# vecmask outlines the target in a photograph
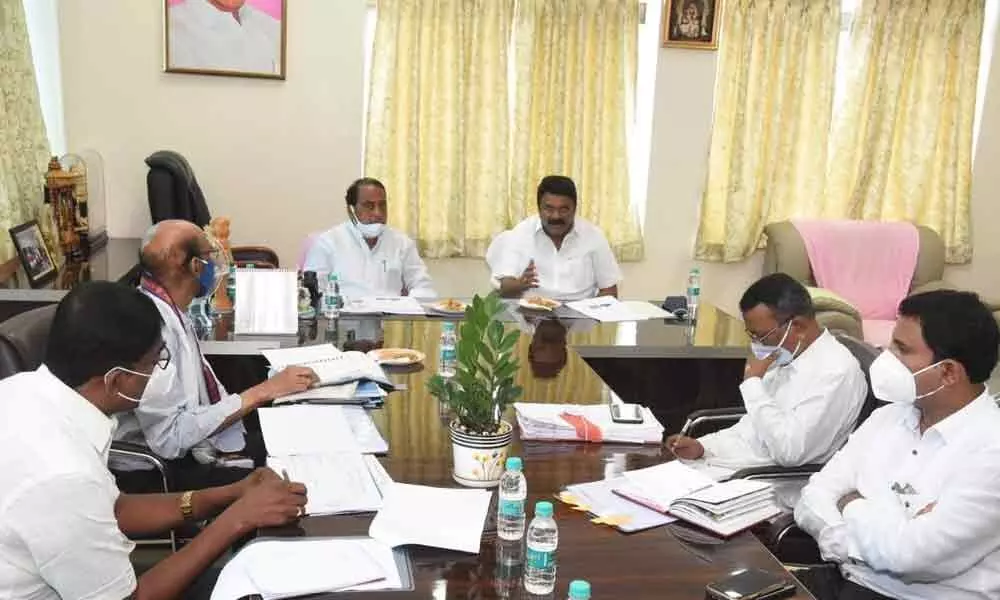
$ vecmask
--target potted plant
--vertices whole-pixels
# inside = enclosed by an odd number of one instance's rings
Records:
[[[514,382],[519,366],[513,353],[520,331],[506,332],[499,317],[505,309],[498,295],[494,293],[484,298],[477,295],[467,307],[456,347],[457,363],[456,376],[447,378],[436,375],[427,383],[430,393],[449,408],[454,417],[449,426],[453,449],[453,478],[461,484],[472,487],[496,487],[503,471],[513,433],[513,426],[502,418],[507,407],[519,398],[523,390]]]

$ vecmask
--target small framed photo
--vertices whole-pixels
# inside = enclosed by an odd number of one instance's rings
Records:
[[[663,47],[672,47],[713,50],[718,48],[719,11],[723,0],[667,0],[663,20]]]
[[[286,0],[164,0],[164,67],[166,72],[276,79],[285,80],[286,20]]]
[[[32,220],[9,230],[17,253],[32,288],[40,287],[55,278],[57,271],[53,260],[45,243],[37,220]]]

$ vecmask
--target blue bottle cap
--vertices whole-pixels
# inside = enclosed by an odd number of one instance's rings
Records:
[[[553,506],[551,502],[545,501],[538,501],[535,506],[535,517],[552,517],[553,513]]]
[[[569,597],[574,600],[589,600],[591,596],[591,588],[589,582],[582,580],[575,580],[570,583],[569,590]]]
[[[505,464],[507,470],[522,471],[522,461],[520,457],[508,457]]]

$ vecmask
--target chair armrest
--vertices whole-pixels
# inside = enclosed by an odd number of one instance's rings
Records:
[[[114,457],[139,459],[149,464],[159,472],[162,484],[163,493],[170,493],[170,487],[167,466],[163,459],[155,454],[145,446],[138,444],[120,441],[113,441],[111,445],[109,455]]]
[[[682,435],[694,437],[699,426],[714,423],[734,423],[747,413],[743,407],[725,407],[727,408],[705,409],[695,411],[689,414],[685,423],[680,432]]]
[[[746,468],[739,470],[732,475],[729,479],[790,479],[807,478],[813,474],[818,472],[823,468],[824,464],[814,463],[810,463],[794,467],[770,466]]]

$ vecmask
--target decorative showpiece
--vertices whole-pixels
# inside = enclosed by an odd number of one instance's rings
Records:
[[[164,26],[165,58],[164,64],[166,72],[278,79],[285,79],[286,19],[286,0],[165,0]]]
[[[713,50],[718,47],[718,30],[720,19],[719,11],[723,0],[667,0],[663,20],[662,38],[664,47],[674,47],[696,49]]]
[[[460,484],[472,487],[495,487],[499,482],[513,435],[513,426],[502,418],[508,406],[520,398],[523,389],[514,382],[519,366],[513,351],[520,334],[517,330],[506,332],[500,319],[504,306],[497,294],[493,293],[484,298],[477,295],[466,309],[457,344],[457,374],[449,379],[436,374],[428,383],[428,391],[442,404],[447,405],[454,417],[449,426],[453,447],[453,478]]]
[[[46,175],[45,200],[51,211],[55,234],[64,264],[59,284],[60,289],[71,289],[77,282],[89,280],[90,275],[89,260],[91,251],[89,235],[87,183],[85,162],[77,155],[67,154],[61,158],[51,157]]]
[[[47,283],[56,277],[57,271],[56,266],[42,236],[42,232],[36,219],[10,229],[9,231],[17,253],[32,288],[37,288]]]
[[[214,245],[218,247],[224,258],[227,265],[233,265],[230,242],[230,219],[225,217],[217,217],[211,219],[205,230]],[[214,293],[212,308],[216,314],[233,312],[233,298],[230,294],[231,273],[227,272],[220,282]]]

